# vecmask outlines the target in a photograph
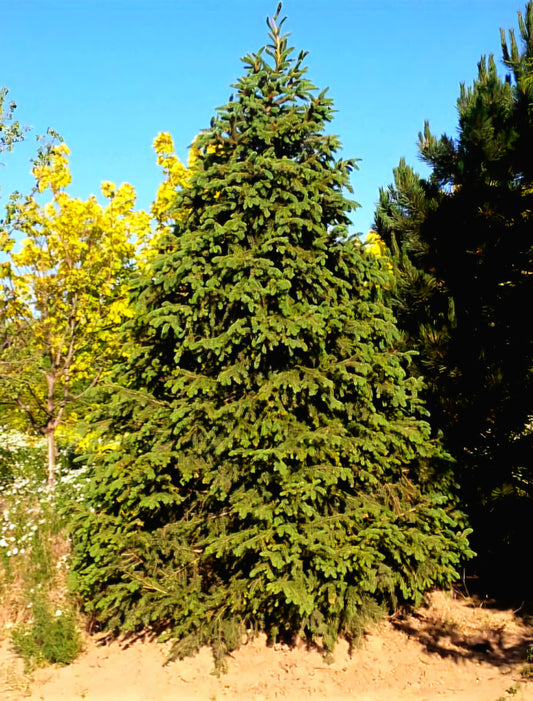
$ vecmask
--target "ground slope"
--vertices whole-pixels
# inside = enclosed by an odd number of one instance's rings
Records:
[[[344,643],[337,647],[333,664],[326,665],[319,653],[299,646],[291,650],[285,646],[266,647],[264,639],[258,639],[231,655],[228,675],[218,678],[210,674],[213,666],[209,650],[204,649],[194,657],[164,667],[165,646],[141,641],[104,644],[95,637],[88,637],[84,654],[73,664],[62,669],[50,668],[37,671],[30,682],[21,675],[19,661],[14,658],[5,640],[0,650],[0,698],[12,701],[25,698],[37,701],[74,701],[78,699],[94,701],[208,701],[228,699],[255,701],[315,699],[369,701],[493,701],[507,699],[533,701],[533,683],[521,677],[528,647],[533,646],[533,630],[511,612],[492,609],[438,592],[430,597],[428,606],[411,616],[396,616],[365,637],[361,648],[350,657]]]

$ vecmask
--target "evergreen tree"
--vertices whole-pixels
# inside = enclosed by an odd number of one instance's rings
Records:
[[[449,412],[454,410],[452,405],[448,405],[440,390],[448,371],[446,360],[449,338],[455,324],[453,300],[448,291],[436,277],[430,244],[424,238],[426,223],[438,210],[445,193],[441,191],[433,179],[425,180],[418,175],[401,159],[397,168],[393,170],[394,184],[380,191],[380,198],[375,216],[374,229],[388,249],[394,270],[391,301],[402,337],[402,348],[407,349],[418,349],[410,368],[412,374],[424,376],[426,387],[426,400],[429,404],[432,425],[442,427]]]
[[[382,193],[376,217],[377,231],[388,244],[397,246],[397,260],[405,285],[397,290],[401,324],[412,346],[419,348],[432,392],[428,402],[435,427],[444,431],[447,447],[457,459],[459,477],[474,530],[473,547],[483,555],[478,565],[496,591],[511,587],[516,595],[530,596],[518,583],[526,581],[516,571],[522,567],[524,540],[531,528],[531,500],[533,496],[532,451],[533,329],[524,321],[523,312],[533,302],[533,249],[532,245],[533,183],[531,160],[533,132],[533,2],[519,16],[522,49],[511,31],[509,48],[502,31],[503,60],[511,71],[504,80],[499,77],[493,57],[481,59],[472,89],[462,86],[458,102],[459,138],[434,138],[427,125],[420,137],[420,153],[432,170],[428,180],[396,171],[396,184]],[[440,341],[438,363],[427,337]],[[406,302],[419,294],[424,304],[409,308]],[[495,556],[506,561],[495,568]],[[429,281],[424,290],[419,280]]]
[[[203,644],[212,644],[217,660],[241,642],[244,630],[263,630],[273,639],[299,635],[331,650],[340,634],[353,641],[366,617],[401,601],[419,601],[425,589],[453,581],[459,559],[470,552],[453,505],[446,457],[430,437],[416,378],[406,378],[407,354],[398,351],[399,337],[391,310],[381,298],[389,277],[383,265],[347,235],[348,213],[354,206],[344,195],[353,161],[337,160],[338,139],[323,132],[332,115],[332,102],[305,78],[304,52],[293,58],[276,16],[269,21],[271,45],[244,58],[246,73],[234,86],[236,93],[197,140],[198,155],[187,185],[177,194],[176,210],[185,213],[168,235],[135,292],[137,314],[129,328],[129,363],[117,371],[122,386],[110,393],[104,414],[108,438],[91,457],[95,465],[88,510],[80,512],[73,526],[75,583],[90,610],[109,627],[120,630],[162,626],[175,641],[174,657],[190,653]]]

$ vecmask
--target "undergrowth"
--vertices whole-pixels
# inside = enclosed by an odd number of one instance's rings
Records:
[[[73,500],[81,499],[81,490],[85,477],[82,471],[71,469],[65,455],[60,456],[57,485],[52,492],[46,485],[46,450],[43,441],[32,439],[17,431],[0,428],[0,636],[9,634],[15,652],[23,658],[26,672],[48,663],[67,664],[75,659],[81,650],[82,639],[77,622],[78,615],[73,598],[69,595],[67,585],[67,563],[69,543],[63,532],[66,511]]]

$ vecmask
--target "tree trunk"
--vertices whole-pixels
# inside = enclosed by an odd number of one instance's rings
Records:
[[[47,431],[47,463],[48,485],[50,489],[54,489],[56,482],[56,462],[57,450],[55,438],[55,429],[52,428]]]
[[[44,432],[47,439],[47,463],[48,485],[49,489],[53,489],[56,483],[56,462],[57,450],[55,438],[55,432],[59,423],[61,411],[58,412],[58,408],[55,400],[56,376],[52,362],[52,369],[46,374],[47,388],[47,404],[48,422]]]

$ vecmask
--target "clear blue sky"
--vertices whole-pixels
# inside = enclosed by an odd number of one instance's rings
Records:
[[[35,127],[26,144],[4,157],[0,175],[3,203],[13,189],[27,190],[31,183],[29,159],[35,149],[34,134],[43,132],[50,126],[59,131],[71,149],[72,195],[83,197],[98,192],[101,180],[128,181],[137,188],[139,207],[148,208],[162,179],[150,144],[159,131],[171,132],[179,156],[185,160],[189,144],[197,132],[208,126],[215,108],[225,103],[231,93],[230,85],[244,72],[239,58],[267,43],[266,15],[274,13],[277,0],[0,0],[0,85],[10,88],[9,98],[17,101],[19,121]],[[371,224],[379,188],[392,181],[392,170],[403,155],[411,165],[421,169],[417,156],[416,137],[427,118],[434,133],[456,135],[456,103],[460,82],[473,83],[481,55],[493,53],[500,64],[500,28],[517,27],[516,12],[525,8],[524,0],[288,0],[282,6],[294,47],[308,50],[308,76],[320,90],[328,86],[338,112],[329,131],[340,135],[344,156],[361,158],[360,169],[353,175],[354,197],[363,207],[354,214],[354,231],[366,232]]]

